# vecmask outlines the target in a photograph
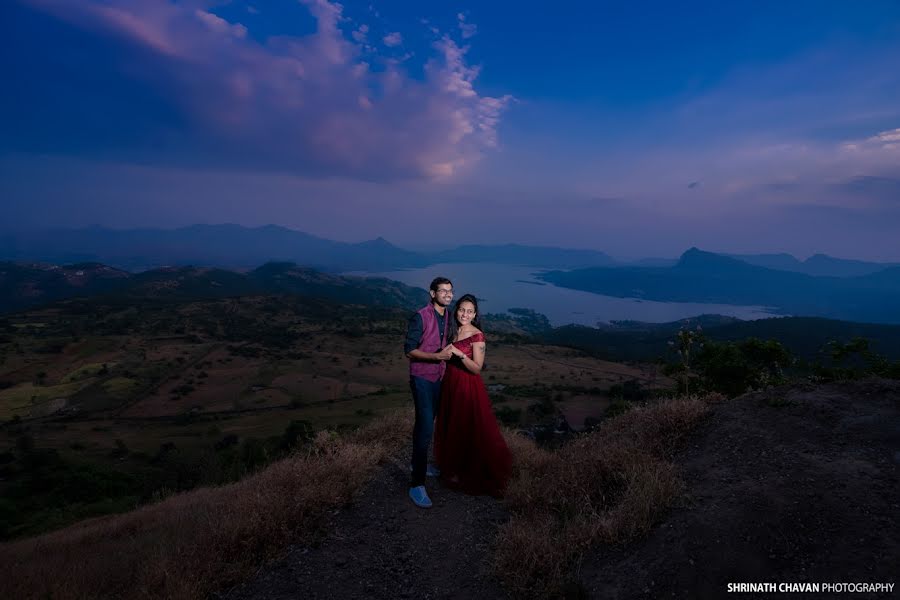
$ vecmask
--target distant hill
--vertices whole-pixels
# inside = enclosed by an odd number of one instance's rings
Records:
[[[772,269],[797,272],[804,272],[804,268],[803,263],[792,255],[785,253],[777,253],[775,254],[760,254],[752,255],[730,254],[723,255],[754,265]]]
[[[247,273],[207,267],[165,267],[134,274],[97,263],[85,263],[63,266],[36,264],[0,263],[0,312],[11,312],[67,298],[115,294],[124,297],[171,299],[175,300],[228,297],[261,294],[293,294],[321,298],[344,303],[411,308],[417,307],[427,300],[426,291],[382,278],[347,277],[327,273],[289,263],[269,263]]]
[[[563,270],[597,267],[672,267],[678,265],[678,259],[646,258],[633,261],[619,261],[598,250],[578,249],[516,244],[464,245],[445,250],[416,252],[399,247],[382,238],[356,243],[337,242],[281,226],[246,227],[234,224],[199,224],[175,229],[144,228],[121,230],[95,226],[77,229],[58,229],[0,234],[0,260],[60,264],[94,262],[133,272],[166,266],[200,265],[233,269],[251,269],[268,262],[289,262],[330,272],[365,271],[371,272],[424,267],[434,264],[478,262]],[[900,263],[879,263],[835,258],[820,253],[801,262],[788,253],[747,255],[723,255],[754,266],[815,276],[851,277],[868,275]]]
[[[715,341],[738,341],[753,337],[760,339],[775,339],[791,350],[795,355],[808,361],[816,360],[819,350],[832,340],[846,343],[859,336],[872,341],[872,349],[892,360],[900,360],[900,325],[889,325],[853,322],[810,317],[784,317],[746,321],[715,315],[702,316],[666,323],[615,322],[606,327],[596,328],[573,325],[535,333],[545,343],[575,347],[607,359],[631,361],[651,361],[663,356],[679,329],[701,326],[703,335]]]
[[[0,237],[0,259],[50,262],[58,264],[71,262],[96,261],[133,271],[143,270],[166,265],[199,265],[235,268],[251,268],[270,261],[288,261],[325,270],[378,270],[427,266],[428,262],[422,255],[396,247],[381,238],[356,244],[331,241],[302,232],[274,225],[252,228],[231,224],[216,225],[194,225],[173,230],[153,229],[116,230],[99,227],[24,233]]]
[[[677,264],[671,267],[634,267],[612,268],[597,267],[567,271],[553,271],[540,275],[541,279],[560,286],[618,297],[630,297],[662,301],[696,302],[767,306],[782,313],[869,322],[900,323],[900,268],[890,268],[866,275],[854,277],[820,277],[752,265],[741,260],[692,248],[683,254]]]
[[[402,283],[384,278],[345,276],[338,276],[295,265],[291,263],[268,263],[249,273],[248,277],[262,289],[284,293],[323,298],[341,303],[410,308],[419,308],[426,304],[429,297],[426,290],[409,286]]]
[[[131,271],[138,271],[165,266],[200,265],[229,268],[252,268],[267,262],[291,262],[325,271],[381,271],[421,267],[444,262],[485,262],[563,269],[616,264],[613,259],[600,251],[517,245],[469,245],[443,251],[427,253],[414,252],[395,246],[383,238],[357,243],[337,242],[275,225],[253,228],[232,224],[196,225],[175,229],[141,229],[117,230],[100,227],[49,230],[0,236],[0,260],[39,262],[58,264],[92,261]]]
[[[803,273],[816,276],[851,277],[871,274],[892,267],[900,266],[896,263],[880,263],[837,258],[822,254],[816,254],[801,262],[789,253],[774,254],[743,255],[735,254],[727,254],[725,255],[754,265],[773,269]]]
[[[96,263],[79,263],[63,266],[40,264],[28,264],[0,263],[0,312],[9,312],[78,295],[93,295],[124,288],[132,277],[131,273]]]

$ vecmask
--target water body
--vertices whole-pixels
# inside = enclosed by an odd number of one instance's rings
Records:
[[[426,268],[369,273],[357,272],[347,274],[389,278],[409,285],[427,289],[432,279],[438,275],[452,279],[457,297],[469,292],[479,298],[481,312],[502,313],[511,308],[529,308],[546,315],[554,326],[573,324],[591,326],[615,320],[632,320],[648,322],[668,322],[704,314],[720,314],[746,320],[751,320],[776,316],[764,307],[701,303],[661,302],[631,298],[619,298],[559,287],[538,280],[533,276],[541,270],[527,267],[492,264],[461,263],[432,265]]]

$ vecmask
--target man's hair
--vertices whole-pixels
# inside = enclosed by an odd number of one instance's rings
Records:
[[[451,284],[452,287],[452,282],[448,279],[444,277],[437,277],[430,283],[430,290],[436,292],[438,291],[438,286],[444,284]]]

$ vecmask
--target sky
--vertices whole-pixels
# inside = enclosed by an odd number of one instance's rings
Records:
[[[381,236],[407,249],[448,248],[460,244],[525,243],[601,250],[618,257],[675,257],[691,246],[718,252],[753,253],[789,252],[801,259],[818,252],[868,260],[900,261],[900,3],[895,1],[687,2],[470,2],[279,0],[226,1],[70,0],[10,0],[0,3],[0,197],[3,230],[88,226],[173,228],[198,223],[277,224],[339,241],[357,242]]]

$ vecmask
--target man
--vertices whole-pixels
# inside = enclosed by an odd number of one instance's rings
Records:
[[[405,352],[410,361],[410,385],[415,407],[415,422],[413,434],[412,473],[409,495],[414,504],[422,508],[430,508],[432,504],[425,488],[426,475],[437,476],[440,472],[434,467],[427,464],[428,451],[433,436],[434,424],[440,398],[440,387],[446,361],[452,357],[452,353],[445,347],[449,345],[450,315],[447,310],[453,298],[453,288],[450,279],[438,277],[431,282],[429,293],[431,297],[430,303],[412,315],[409,321],[405,347]]]

